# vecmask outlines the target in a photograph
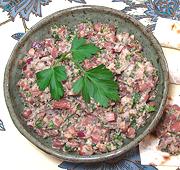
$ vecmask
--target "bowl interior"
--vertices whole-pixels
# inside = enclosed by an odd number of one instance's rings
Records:
[[[33,27],[30,30],[20,41],[16,46],[13,51],[10,59],[7,65],[5,76],[5,85],[4,83],[6,101],[12,118],[16,126],[22,134],[38,147],[51,154],[60,158],[65,159],[69,161],[84,162],[100,161],[109,159],[122,154],[134,146],[137,145],[140,140],[153,128],[160,118],[162,109],[163,109],[167,94],[167,68],[165,60],[160,46],[152,34],[147,32],[144,27],[132,18],[114,10],[107,8],[93,6],[81,6],[58,12],[44,19]],[[35,41],[42,40],[51,36],[49,33],[50,28],[53,24],[62,25],[66,25],[73,29],[75,25],[79,23],[85,21],[99,22],[115,24],[118,32],[129,32],[130,34],[134,34],[136,39],[142,44],[143,48],[143,55],[149,59],[158,70],[159,81],[157,87],[157,94],[155,100],[157,104],[158,111],[153,113],[147,121],[146,125],[142,128],[138,129],[137,134],[134,140],[126,140],[122,148],[112,152],[104,154],[98,155],[88,156],[90,157],[84,156],[84,157],[73,154],[68,154],[51,148],[51,143],[50,139],[43,139],[37,135],[34,131],[27,126],[21,115],[23,108],[23,104],[18,92],[17,83],[21,77],[21,69],[18,65],[18,60],[24,56],[24,49],[30,49],[32,42]]]

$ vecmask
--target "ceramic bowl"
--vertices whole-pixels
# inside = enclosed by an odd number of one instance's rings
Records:
[[[161,117],[162,113],[166,100],[168,89],[168,70],[165,58],[160,45],[151,32],[147,31],[145,27],[138,21],[127,15],[117,10],[105,7],[97,6],[80,6],[59,11],[43,19],[30,29],[21,39],[14,48],[11,55],[6,67],[4,81],[4,92],[7,106],[9,110],[10,115],[15,125],[21,133],[23,135],[30,141],[39,148],[47,153],[64,160],[72,162],[95,162],[109,160],[119,156],[126,152],[137,145],[148,133],[150,133],[157,124]],[[98,154],[90,156],[81,156],[76,154],[66,153],[51,148],[51,142],[49,138],[45,139],[40,137],[31,129],[27,126],[21,115],[23,108],[23,104],[18,92],[17,83],[21,77],[21,70],[18,65],[18,60],[24,56],[22,48],[30,49],[31,41],[42,40],[51,36],[48,32],[53,24],[59,25],[64,24],[72,27],[77,24],[86,20],[89,20],[93,22],[97,22],[108,23],[116,24],[118,32],[129,32],[130,34],[134,34],[136,39],[142,44],[143,48],[143,55],[149,59],[158,70],[159,81],[157,87],[157,94],[155,100],[157,104],[157,111],[153,113],[147,121],[144,127],[138,129],[136,137],[133,140],[127,139],[124,144],[121,148],[111,152],[102,154]]]

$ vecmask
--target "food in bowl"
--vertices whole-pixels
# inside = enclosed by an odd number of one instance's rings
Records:
[[[157,70],[148,59],[143,56],[143,49],[141,45],[134,36],[126,32],[117,32],[116,27],[111,24],[86,22],[78,24],[72,29],[65,25],[59,26],[53,25],[51,31],[52,37],[38,42],[33,42],[32,46],[19,63],[22,67],[22,78],[18,81],[19,92],[24,104],[24,110],[22,114],[28,126],[32,128],[37,134],[43,138],[51,138],[52,144],[52,148],[69,152],[74,152],[81,155],[90,155],[108,152],[121,148],[125,139],[133,139],[136,135],[137,129],[145,125],[146,121],[156,109],[156,104],[154,100],[156,93],[156,87],[158,80]]]
[[[167,104],[165,110],[164,109],[164,114],[160,123],[157,127],[156,132],[157,135],[160,140],[158,146],[158,148],[162,151],[168,152],[169,153],[173,155],[177,155],[180,154],[180,116],[180,107],[177,105],[173,105]]]

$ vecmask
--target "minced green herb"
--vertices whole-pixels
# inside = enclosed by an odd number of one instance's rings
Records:
[[[116,62],[115,65],[116,68],[120,68],[121,66],[122,65],[118,62]]]
[[[96,144],[94,143],[91,145],[94,147],[96,147]]]
[[[146,109],[147,112],[153,112],[157,109],[156,108],[155,106],[151,106],[147,105],[145,109]]]
[[[117,140],[123,140],[121,133],[115,133],[114,135],[114,139]]]
[[[132,94],[132,108],[138,103],[140,98],[141,98],[141,94],[137,92],[136,92]]]
[[[66,144],[64,146],[65,151],[69,151],[67,152],[73,151],[73,148],[69,146]]]
[[[136,118],[134,117],[132,118],[131,119],[131,126],[134,128],[136,128],[136,123],[137,125]]]
[[[53,129],[55,128],[55,125],[53,121],[51,120],[48,125],[48,128]]]
[[[132,57],[131,54],[129,54],[126,56],[126,60],[130,61]]]
[[[43,121],[40,119],[38,119],[35,123],[35,127],[39,129],[41,129],[43,126]]]

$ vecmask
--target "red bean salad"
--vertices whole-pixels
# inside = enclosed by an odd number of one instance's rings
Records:
[[[160,139],[158,147],[161,151],[164,151],[169,153],[173,155],[176,155],[180,154],[180,107],[177,105],[167,105],[164,111],[164,115],[161,121],[156,130],[156,133],[159,139]]]
[[[22,114],[28,126],[34,130],[37,134],[43,138],[51,138],[52,144],[52,148],[66,152],[74,152],[81,155],[90,155],[103,153],[112,151],[122,147],[125,139],[133,139],[137,134],[137,130],[144,125],[149,117],[156,109],[156,105],[154,101],[156,90],[156,85],[158,81],[157,70],[148,59],[143,56],[143,48],[133,35],[126,32],[118,32],[115,26],[111,24],[95,23],[87,22],[76,25],[73,30],[64,25],[60,26],[53,25],[51,31],[52,37],[38,42],[33,42],[31,47],[24,57],[19,62],[22,67],[22,76],[17,85],[24,104],[24,110]],[[93,77],[94,84],[101,82],[103,86],[99,87],[95,94],[90,93],[89,88],[97,89],[90,84],[86,89],[81,80],[75,86],[80,90],[73,90],[73,83],[78,80],[83,73],[78,69],[80,68],[86,71],[91,70],[82,79],[85,83]],[[87,56],[82,59],[83,55],[78,55],[77,50],[72,51],[79,57],[76,61],[81,60],[80,64],[76,63],[71,60],[72,55],[70,51],[72,48],[72,43],[75,48],[81,49],[80,44],[86,49],[85,53],[90,52],[92,56]],[[55,87],[50,83],[50,87],[44,88],[54,79],[49,78],[49,75],[54,76],[59,75],[57,79],[57,84],[62,86]],[[111,82],[113,90],[109,86],[103,92],[104,83]],[[59,66],[59,71],[55,72],[54,65],[58,66],[59,64],[63,64],[63,68]],[[46,69],[46,74],[37,76],[38,73]],[[53,92],[56,87],[59,97]],[[84,80],[87,75],[93,75],[88,79]],[[95,52],[88,48],[89,46],[93,47]],[[63,60],[64,54],[66,54],[67,60]],[[111,100],[107,100],[109,96],[111,96]],[[87,94],[91,94],[89,98]],[[106,101],[106,104],[102,103]],[[66,75],[64,73],[65,69]]]

